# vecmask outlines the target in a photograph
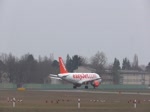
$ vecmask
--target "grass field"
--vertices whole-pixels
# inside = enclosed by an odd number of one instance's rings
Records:
[[[64,92],[44,91],[24,91],[4,90],[0,90],[0,112],[150,112],[150,95],[142,95],[138,94],[130,95],[131,94],[125,95],[120,93],[116,94],[97,93],[75,92]],[[12,107],[12,103],[11,101],[7,101],[8,96],[11,100],[13,96],[14,97],[16,98],[16,107],[14,108]],[[137,109],[133,108],[133,100],[137,98],[138,103],[137,104]],[[81,107],[79,110],[77,107],[77,101],[79,97],[81,100]],[[23,100],[22,102],[18,102],[18,100]]]

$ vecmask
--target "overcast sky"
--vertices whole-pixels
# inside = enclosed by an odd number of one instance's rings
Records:
[[[137,54],[139,59],[139,64],[143,64],[147,65],[150,60],[150,0],[0,0],[0,53],[10,53],[10,52],[14,55],[19,57],[27,53],[32,53],[35,57],[42,56],[48,56],[52,53],[54,54],[54,58],[57,59],[59,55],[66,59],[66,55],[69,54],[72,56],[76,54],[84,56],[88,58],[92,56],[98,51],[103,51],[106,55],[109,63],[113,62],[115,57],[119,59],[122,63],[122,59],[126,57],[132,62],[135,53]]]

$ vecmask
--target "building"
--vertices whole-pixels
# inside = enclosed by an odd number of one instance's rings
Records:
[[[121,70],[120,73],[120,83],[123,84],[129,84],[144,85],[149,85],[150,83],[150,73],[141,71],[126,70]]]
[[[120,84],[124,84],[125,85],[129,84],[133,85],[131,84],[136,85],[150,85],[150,73],[141,71],[129,70],[122,70],[118,71],[120,75]],[[106,84],[113,84],[113,75],[111,71],[112,70],[105,70],[107,71],[103,74],[101,74],[102,76],[103,82],[101,83]]]

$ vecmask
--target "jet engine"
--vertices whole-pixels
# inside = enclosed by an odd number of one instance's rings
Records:
[[[101,80],[95,80],[91,82],[91,85],[94,87],[98,87],[100,84]]]

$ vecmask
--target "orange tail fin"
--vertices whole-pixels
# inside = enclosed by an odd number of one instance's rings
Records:
[[[59,57],[59,61],[60,71],[61,75],[63,73],[68,73],[68,72],[65,66],[61,57]]]

